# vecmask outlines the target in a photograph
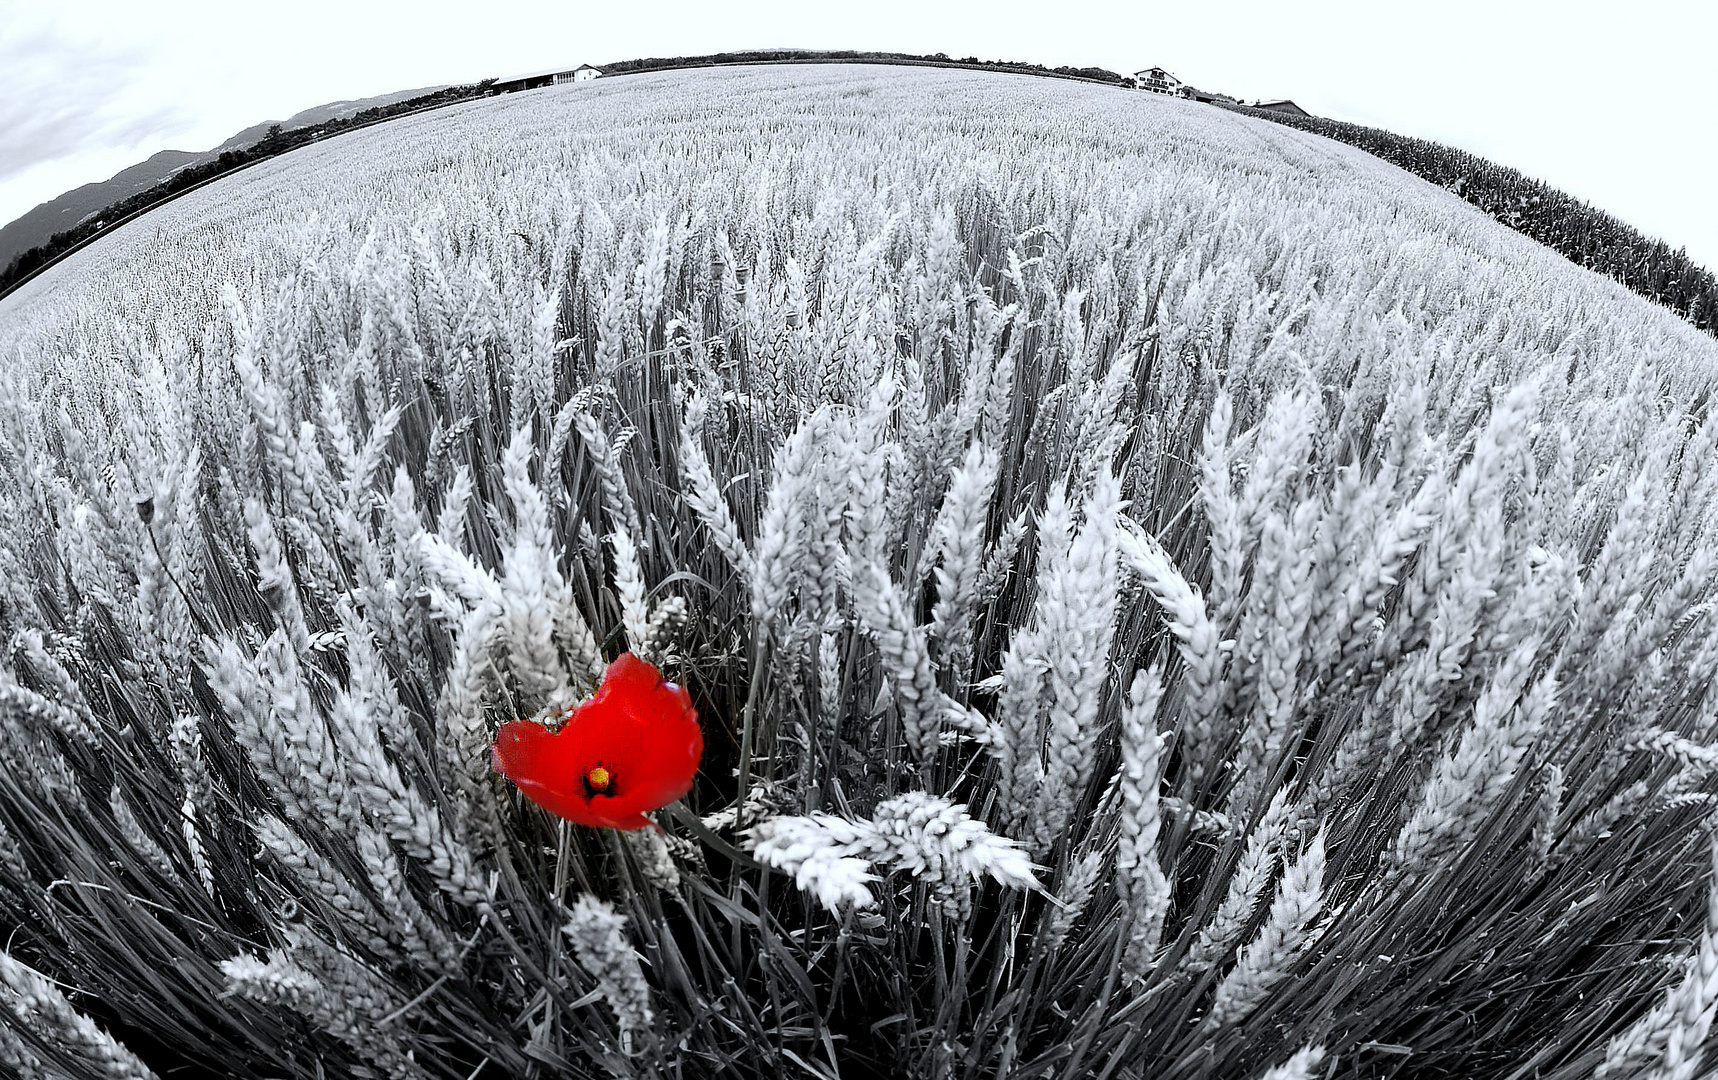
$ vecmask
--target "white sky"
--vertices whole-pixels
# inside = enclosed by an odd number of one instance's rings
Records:
[[[1312,112],[1444,142],[1504,163],[1589,201],[1718,268],[1718,0],[1443,0],[1415,3],[1386,0],[1156,0],[957,3],[891,0],[740,3],[711,0],[481,0],[366,3],[361,0],[309,0],[268,6],[219,0],[0,0],[0,223],[78,184],[99,180],[161,149],[206,150],[246,126],[330,101],[588,62],[771,47],[872,49],[1103,67],[1125,73],[1158,63],[1192,84],[1242,97],[1290,97]]]

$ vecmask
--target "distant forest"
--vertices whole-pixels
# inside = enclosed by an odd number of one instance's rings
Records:
[[[1574,262],[1609,276],[1633,291],[1671,309],[1701,329],[1718,336],[1718,278],[1677,249],[1650,238],[1603,211],[1517,171],[1463,151],[1377,129],[1321,118],[1307,118],[1242,106],[1224,106],[1244,114],[1304,129],[1353,145],[1452,191],[1503,223],[1556,250]],[[286,131],[274,128],[258,143],[186,169],[150,189],[122,201],[21,255],[0,272],[0,297],[105,230],[219,176],[328,136],[395,117],[494,93],[495,79],[442,90],[340,119]],[[864,51],[755,50],[682,57],[630,59],[599,65],[605,77],[656,71],[731,64],[861,62],[965,68],[1074,79],[1126,87],[1129,77],[1098,67],[1050,67],[1022,62]]]
[[[1321,118],[1307,118],[1242,106],[1226,106],[1245,114],[1313,132],[1358,147],[1454,193],[1501,222],[1555,250],[1577,264],[1613,278],[1632,291],[1673,310],[1704,331],[1718,335],[1718,277],[1689,258],[1684,248],[1675,250],[1585,202],[1519,172],[1464,151],[1370,127]]]

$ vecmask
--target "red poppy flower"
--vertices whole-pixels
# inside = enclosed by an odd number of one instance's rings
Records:
[[[665,681],[658,669],[627,651],[610,665],[595,695],[575,707],[557,733],[532,720],[517,720],[501,726],[492,753],[493,768],[511,780],[530,800],[556,815],[586,826],[634,830],[652,824],[642,814],[673,802],[689,792],[704,749],[701,731],[687,690]]]

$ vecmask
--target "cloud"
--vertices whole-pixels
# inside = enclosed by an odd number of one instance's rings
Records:
[[[77,40],[53,24],[23,25],[21,17],[0,21],[0,184],[38,165],[87,151],[133,147],[162,134],[183,131],[192,125],[192,115],[177,103],[151,102],[138,90],[153,61],[143,50],[96,39]]]

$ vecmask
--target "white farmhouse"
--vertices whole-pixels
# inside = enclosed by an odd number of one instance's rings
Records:
[[[1151,67],[1135,73],[1133,77],[1134,87],[1158,93],[1180,96],[1183,84],[1179,79],[1161,67]]]

